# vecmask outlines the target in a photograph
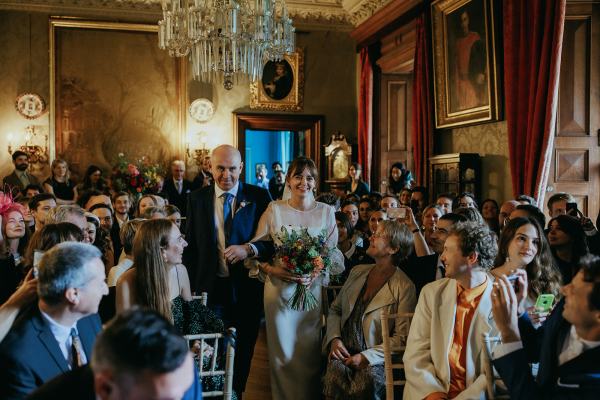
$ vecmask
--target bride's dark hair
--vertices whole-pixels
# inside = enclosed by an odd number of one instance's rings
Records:
[[[286,176],[286,181],[298,173],[302,173],[306,169],[307,169],[316,182],[318,179],[318,170],[313,160],[304,156],[300,156],[295,159],[292,163],[288,169]]]

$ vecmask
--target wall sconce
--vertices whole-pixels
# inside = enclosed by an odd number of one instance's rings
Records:
[[[195,164],[199,167],[201,167],[204,158],[210,154],[210,150],[206,148],[207,142],[207,132],[199,132],[198,134],[201,144],[201,148],[192,150],[190,144],[191,140],[188,138],[186,145],[186,155],[188,159],[194,158]]]
[[[38,136],[38,132],[36,131],[35,127],[30,125],[25,128],[25,144],[18,146],[13,146],[13,133],[8,133],[8,152],[11,156],[15,150],[19,150],[25,152],[28,156],[30,163],[34,164],[39,163],[43,164],[48,163],[49,158],[48,155],[48,135],[46,134],[42,136],[45,143],[44,147],[32,143],[32,140]]]

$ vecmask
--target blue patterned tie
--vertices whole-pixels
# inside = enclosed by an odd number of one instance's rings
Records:
[[[229,239],[232,220],[232,205],[233,195],[227,192],[220,196],[224,198],[223,209],[224,230],[226,246],[229,244]]]

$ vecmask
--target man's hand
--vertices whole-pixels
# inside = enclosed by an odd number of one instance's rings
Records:
[[[350,357],[349,353],[345,347],[341,339],[337,338],[332,340],[330,347],[329,359],[333,361],[333,359],[342,361]]]
[[[406,216],[404,221],[403,221],[412,232],[414,230],[420,227],[417,224],[416,219],[412,210],[410,207],[402,206],[400,207],[406,209]]]
[[[518,300],[511,284],[504,274],[494,282],[494,286],[492,292],[492,310],[495,322],[501,334],[503,343],[508,343],[520,341],[520,335],[518,327]]]
[[[233,264],[245,260],[248,256],[248,250],[246,245],[231,245],[224,250],[224,255],[225,259],[228,263]]]
[[[360,353],[358,353],[354,355],[347,358],[344,362],[345,365],[351,368],[356,370],[363,369],[367,367],[368,367],[369,363],[365,356]]]

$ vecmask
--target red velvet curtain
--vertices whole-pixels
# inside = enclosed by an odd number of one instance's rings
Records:
[[[432,148],[433,120],[433,113],[431,93],[429,47],[427,32],[426,16],[424,14],[417,18],[416,29],[416,45],[414,61],[412,122],[413,129],[412,133],[414,168],[414,178],[418,185],[427,186],[427,173],[428,161]]]
[[[369,57],[367,47],[360,50],[360,78],[358,120],[358,162],[362,165],[363,169],[362,175],[364,180],[370,182],[371,161],[372,147],[372,104],[373,82],[373,75],[372,66]]]
[[[550,164],[556,121],[560,64],[565,15],[566,0],[504,0],[503,5],[505,86],[506,106],[511,171],[514,195],[525,194],[534,196],[541,204],[544,195]]]

